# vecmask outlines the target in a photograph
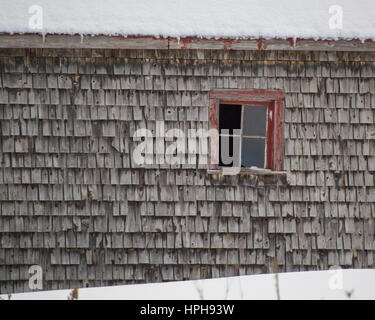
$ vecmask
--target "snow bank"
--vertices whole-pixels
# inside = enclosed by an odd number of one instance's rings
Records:
[[[224,299],[277,299],[274,274],[235,277],[211,279],[194,281],[183,281],[164,283],[119,286],[79,289],[79,300],[88,299],[92,300],[99,299],[104,300],[108,299],[121,300],[190,300],[209,299],[215,300]],[[375,299],[375,269],[350,269],[342,270],[283,273],[279,274],[280,299]],[[18,300],[28,300],[49,299],[66,300],[72,290],[58,290],[29,293],[14,294],[11,299]],[[7,299],[6,295],[0,296],[0,298]]]
[[[312,1],[290,0],[160,0],[63,0],[0,0],[0,33],[24,33],[106,35],[173,37],[234,38],[302,38],[325,39],[375,39],[375,0],[318,0]],[[329,12],[331,5],[338,5],[342,8],[343,20],[342,28],[330,29],[330,20],[338,11]],[[43,11],[43,22],[41,29],[33,29],[37,24],[33,18],[37,16],[32,5],[38,5]]]

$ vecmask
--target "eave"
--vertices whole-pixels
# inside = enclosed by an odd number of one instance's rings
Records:
[[[223,50],[282,50],[305,51],[375,51],[375,42],[372,40],[325,40],[303,39],[220,39],[209,39],[193,37],[179,38],[160,38],[149,36],[114,36],[98,35],[94,36],[88,35],[65,35],[49,34],[45,35],[37,34],[0,34],[0,48],[63,48],[82,49],[86,48],[99,49],[200,49]]]

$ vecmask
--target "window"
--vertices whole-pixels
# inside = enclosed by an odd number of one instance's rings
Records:
[[[282,91],[278,90],[212,90],[210,93],[210,121],[211,129],[218,129],[218,136],[214,137],[211,133],[211,163],[210,168],[218,170],[221,167],[238,167],[242,170],[260,168],[276,171],[282,171],[283,141],[284,96]]]

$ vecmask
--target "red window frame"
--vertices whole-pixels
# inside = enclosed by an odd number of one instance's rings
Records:
[[[220,90],[216,89],[210,91],[210,129],[214,129],[219,130],[219,108],[220,104],[259,105],[263,105],[267,106],[269,110],[267,120],[267,136],[266,147],[267,151],[266,156],[266,164],[265,168],[274,171],[283,171],[283,165],[284,139],[283,131],[284,115],[284,105],[285,97],[283,91],[279,90]],[[210,156],[210,170],[219,170],[219,142],[218,135],[211,131]]]

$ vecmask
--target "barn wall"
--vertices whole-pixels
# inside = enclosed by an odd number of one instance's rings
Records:
[[[373,268],[375,202],[374,185],[375,161],[375,129],[374,122],[375,100],[375,53],[259,51],[119,50],[21,50],[1,49],[0,54],[0,293],[28,291],[29,265],[40,265],[43,269],[44,289],[51,289],[206,278],[273,272],[275,256],[281,271],[323,270],[335,265],[351,268]],[[137,128],[155,128],[156,120],[165,121],[167,128],[209,128],[209,90],[216,88],[249,89],[280,89],[285,91],[284,168],[288,173],[287,177],[266,177],[251,175],[222,176],[208,173],[205,166],[186,168],[159,166],[137,167],[132,162],[131,155],[135,145],[132,135]]]

